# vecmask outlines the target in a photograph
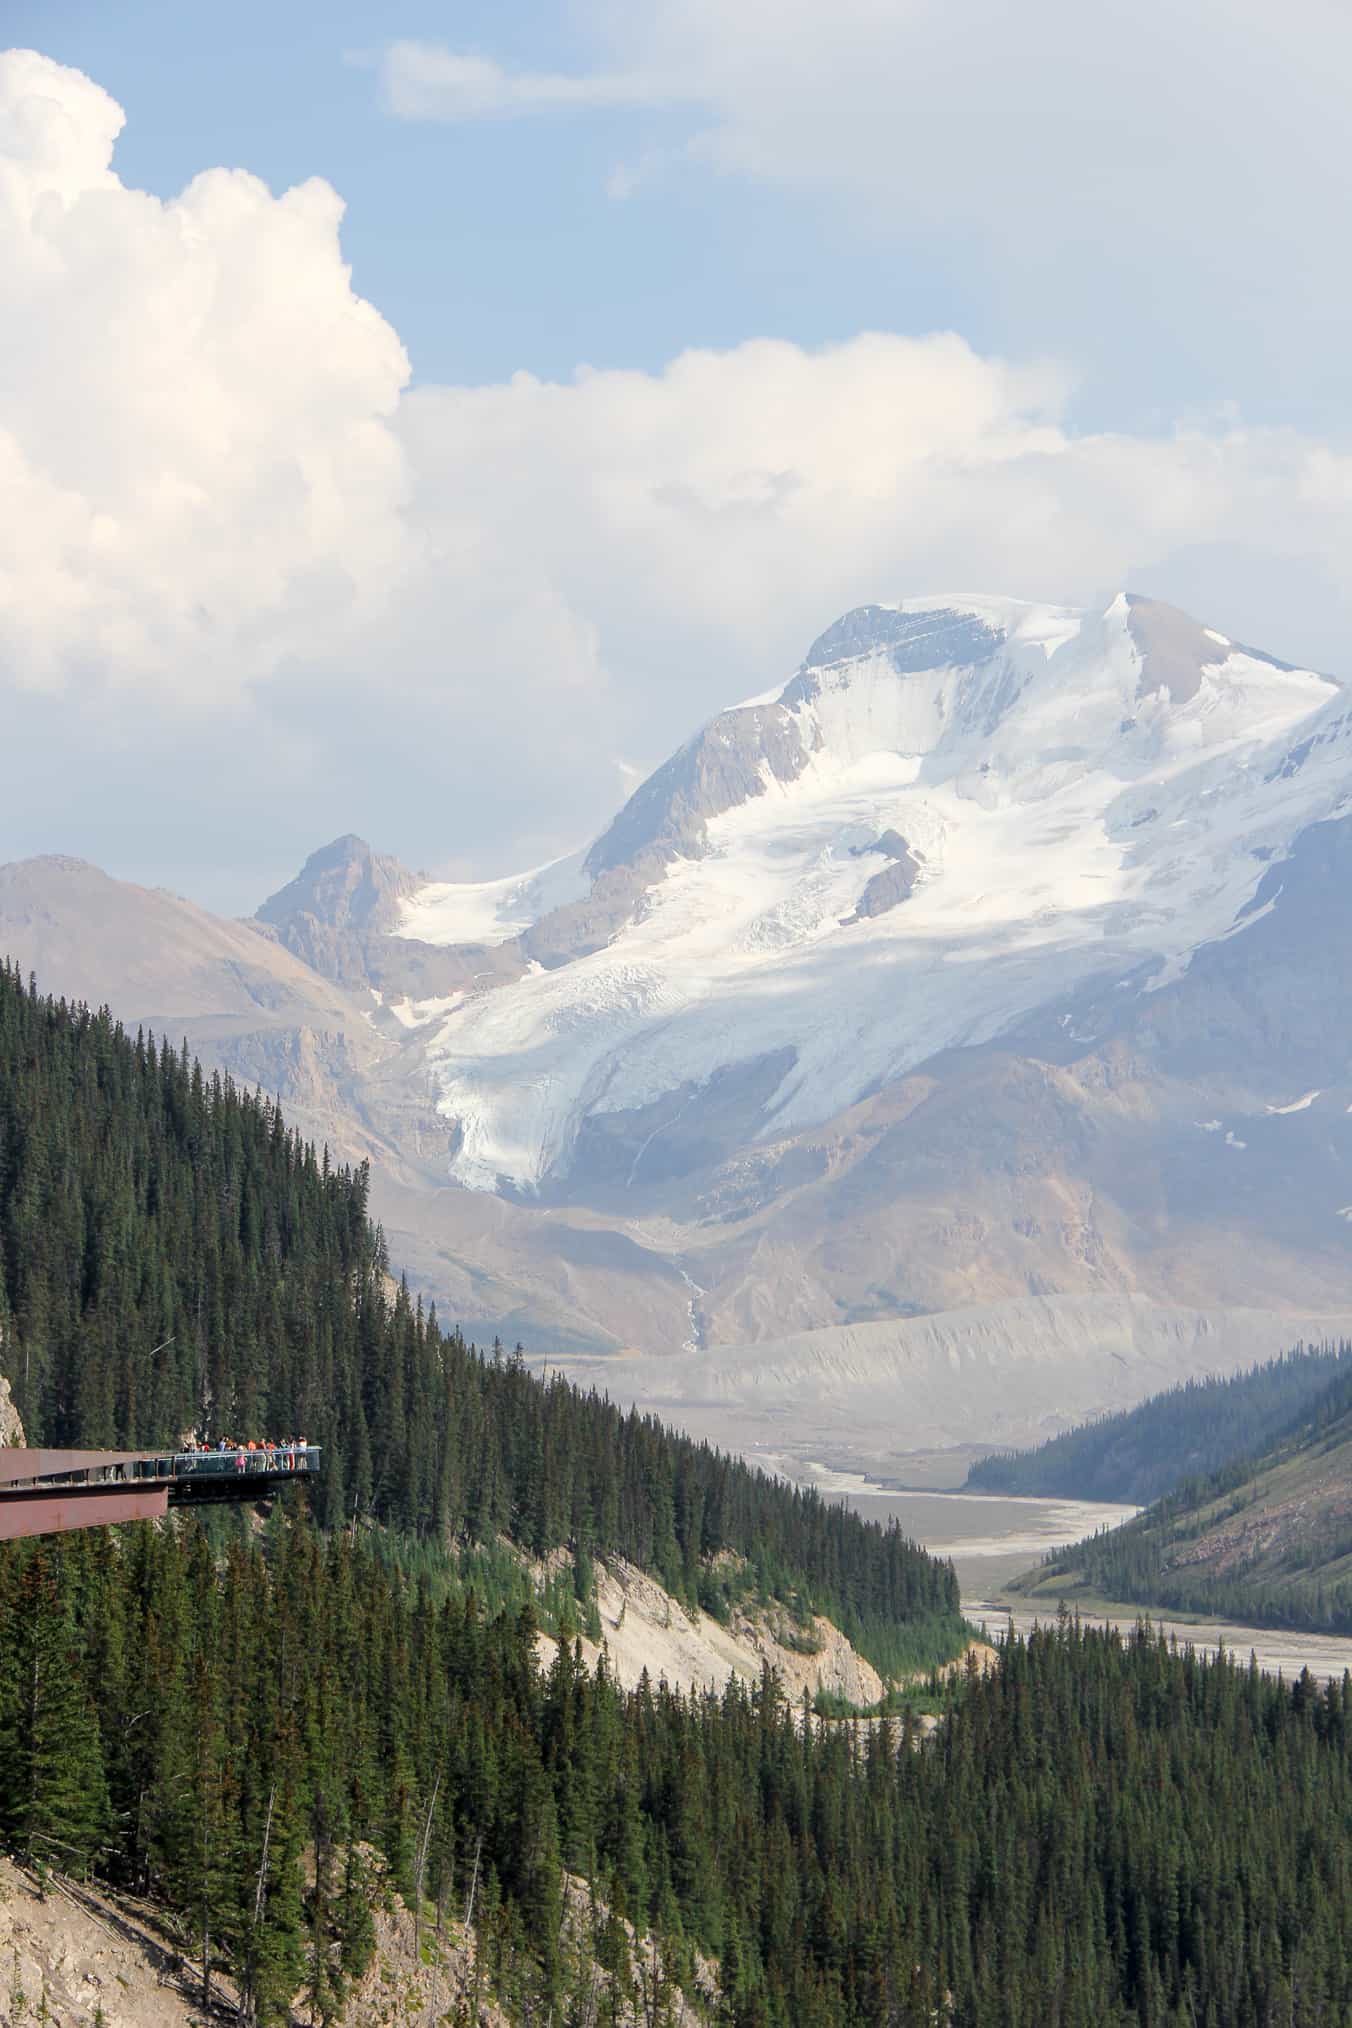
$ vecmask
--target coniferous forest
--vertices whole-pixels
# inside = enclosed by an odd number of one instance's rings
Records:
[[[669,1979],[686,1981],[696,1947],[717,1956],[723,1987],[715,2018],[736,2028],[1118,2028],[1342,2023],[1352,2011],[1352,1684],[1281,1683],[1228,1660],[1200,1662],[1143,1633],[1130,1641],[1067,1621],[1008,1647],[999,1672],[955,1685],[935,1738],[916,1746],[907,1728],[818,1722],[786,1708],[770,1683],[692,1699],[647,1685],[627,1695],[562,1649],[547,1676],[535,1668],[530,1615],[483,1620],[471,1599],[438,1603],[344,1535],[324,1541],[304,1523],[218,1555],[198,1526],[22,1545],[0,1560],[0,1830],[14,1848],[76,1871],[85,1859],[180,1910],[189,1944],[239,1968],[260,2022],[277,2021],[297,1991],[316,2020],[331,2020],[370,1951],[369,1852],[378,1849],[409,1896],[420,1866],[429,1924],[478,1884],[477,1921],[495,1984],[523,2021],[596,2019],[558,1947],[563,1866],[596,1885],[598,1959],[623,1972],[625,1916],[657,1928]]]
[[[970,1490],[1148,1504],[1185,1482],[1218,1472],[1238,1459],[1257,1454],[1300,1420],[1323,1393],[1352,1369],[1352,1346],[1343,1343],[1297,1347],[1237,1374],[1193,1379],[1152,1396],[1132,1408],[1105,1415],[1065,1431],[1026,1451],[990,1454],[971,1465],[966,1483]]]
[[[0,1841],[34,1865],[102,1876],[160,1900],[203,1965],[231,1968],[260,2027],[284,2021],[295,1996],[313,2021],[332,2023],[371,1952],[373,1863],[436,1922],[472,1914],[495,1990],[523,2023],[599,2027],[595,1989],[559,1945],[565,1872],[586,1881],[595,1906],[595,1958],[624,1981],[630,1922],[660,1938],[665,1978],[689,1990],[696,1951],[717,1961],[720,2028],[903,2028],[903,2024],[1303,2028],[1352,2017],[1352,1681],[1322,1689],[1062,1622],[940,1688],[941,1724],[828,1722],[787,1707],[773,1679],[696,1698],[646,1683],[628,1693],[566,1641],[542,1672],[532,1588],[501,1582],[503,1563],[570,1550],[578,1616],[585,1614],[592,1556],[623,1554],[717,1611],[734,1585],[828,1611],[888,1668],[950,1652],[959,1634],[954,1575],[906,1542],[556,1381],[545,1387],[514,1357],[482,1358],[391,1282],[361,1175],[333,1168],[291,1136],[275,1109],[89,1011],[55,1005],[0,969],[0,1360],[35,1438],[69,1443],[160,1443],[184,1430],[303,1433],[324,1444],[329,1468],[311,1506],[299,1490],[263,1516],[219,1515],[12,1545],[0,1553]]]
[[[1352,1520],[1346,1491],[1352,1467],[1352,1376],[1339,1361],[1338,1371],[1269,1445],[1204,1476],[1189,1479],[1130,1521],[1058,1552],[1021,1583],[1169,1610],[1221,1614],[1258,1625],[1352,1635]]]
[[[145,1037],[129,1039],[108,1015],[52,1002],[0,964],[0,1359],[31,1442],[84,1447],[159,1445],[195,1430],[210,1437],[305,1436],[325,1453],[316,1517],[325,1529],[368,1516],[404,1537],[458,1549],[508,1540],[534,1556],[566,1545],[584,1570],[593,1553],[615,1553],[652,1572],[680,1597],[720,1612],[730,1591],[751,1587],[830,1617],[886,1672],[943,1658],[961,1645],[953,1570],[810,1492],[797,1491],[558,1379],[542,1386],[516,1357],[482,1357],[389,1279],[383,1239],[367,1218],[367,1173],[332,1167],[288,1130],[278,1108]]]

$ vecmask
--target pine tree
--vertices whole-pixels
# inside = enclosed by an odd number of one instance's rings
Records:
[[[94,1857],[108,1831],[109,1807],[98,1721],[84,1685],[70,1613],[47,1556],[38,1554],[25,1572],[10,1619],[12,1637],[5,1646],[0,1681],[0,1827],[29,1861],[54,1865],[58,1870],[83,1872]]]

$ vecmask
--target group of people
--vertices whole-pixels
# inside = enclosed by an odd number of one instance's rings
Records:
[[[216,1443],[189,1438],[184,1448],[190,1453],[234,1454],[236,1470],[292,1471],[311,1448],[304,1437],[292,1439],[239,1442],[223,1435]]]

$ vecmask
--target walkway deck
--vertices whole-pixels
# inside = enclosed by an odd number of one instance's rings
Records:
[[[258,1500],[319,1473],[322,1455],[316,1445],[272,1450],[118,1452],[0,1449],[0,1540],[161,1516],[172,1506]]]

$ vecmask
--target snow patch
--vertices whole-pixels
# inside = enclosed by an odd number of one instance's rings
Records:
[[[390,1005],[388,1011],[405,1029],[414,1030],[447,1014],[462,1002],[465,996],[462,990],[449,995],[414,1001],[407,997]]]
[[[1286,1116],[1307,1110],[1322,1093],[1318,1088],[1310,1091],[1295,1101],[1284,1105],[1265,1104],[1265,1111],[1269,1116]]]
[[[724,708],[725,713],[763,708],[778,703],[782,695],[783,685],[778,685],[752,697],[740,700]]]
[[[469,945],[498,946],[523,933],[549,911],[585,896],[589,885],[582,871],[583,854],[579,851],[521,874],[483,883],[432,882],[402,901],[399,918],[389,934],[440,946]]]

